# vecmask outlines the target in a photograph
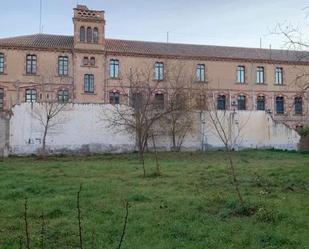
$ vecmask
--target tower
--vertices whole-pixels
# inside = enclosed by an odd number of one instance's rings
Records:
[[[74,10],[74,15],[73,19],[74,27],[74,48],[77,49],[104,50],[105,44],[105,26],[104,11],[100,11],[90,10],[84,5],[78,5]]]

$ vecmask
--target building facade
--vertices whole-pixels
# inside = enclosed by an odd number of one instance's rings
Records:
[[[223,110],[259,110],[268,112],[272,115],[273,119],[284,123],[294,128],[308,124],[309,120],[309,85],[306,72],[309,72],[309,52],[297,51],[228,47],[163,43],[109,39],[105,37],[105,22],[104,11],[89,10],[86,6],[78,5],[74,10],[74,36],[66,36],[39,34],[10,38],[0,39],[0,109],[2,113],[8,112],[13,106],[22,102],[32,102],[50,100],[56,100],[60,102],[85,103],[103,103],[120,104],[128,101],[126,96],[130,95],[130,77],[133,71],[146,71],[151,74],[151,78],[158,91],[157,97],[161,101],[168,99],[168,91],[166,86],[170,84],[168,75],[181,66],[183,73],[189,75],[186,86],[191,89],[196,99],[210,98],[214,101],[216,108]]]

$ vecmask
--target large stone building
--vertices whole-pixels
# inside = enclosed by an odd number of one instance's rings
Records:
[[[15,105],[22,102],[42,101],[48,99],[57,99],[62,102],[69,101],[75,103],[109,103],[116,104],[126,101],[123,85],[127,84],[131,70],[149,66],[153,72],[152,76],[153,82],[159,82],[157,96],[162,101],[168,98],[168,93],[162,89],[168,84],[168,75],[173,65],[182,64],[186,73],[194,75],[188,86],[195,91],[195,95],[204,95],[202,89],[206,88],[212,93],[205,98],[213,98],[219,109],[258,110],[264,110],[271,114],[275,120],[282,121],[287,124],[294,127],[303,125],[308,122],[309,104],[308,84],[302,75],[309,70],[309,53],[305,52],[281,50],[178,44],[109,39],[105,37],[105,24],[104,11],[89,10],[86,6],[78,5],[74,10],[74,36],[67,36],[40,34],[0,39],[0,110],[4,112],[8,111]]]

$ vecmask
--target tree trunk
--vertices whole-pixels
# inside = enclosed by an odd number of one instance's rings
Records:
[[[160,164],[159,164],[157,151],[155,141],[154,135],[152,135],[152,139],[155,156],[156,164],[156,172],[157,176],[161,176]]]
[[[44,129],[44,131],[42,145],[42,154],[45,159],[46,156],[46,139],[48,130],[49,120],[48,118],[45,126]]]

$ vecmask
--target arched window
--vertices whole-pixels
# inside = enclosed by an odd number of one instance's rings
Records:
[[[85,42],[85,27],[81,26],[83,27],[80,27],[80,42]]]
[[[302,115],[303,112],[302,107],[302,97],[295,97],[294,102],[295,114],[300,115]]]
[[[257,110],[261,110],[264,111],[265,109],[265,97],[263,96],[258,96],[257,99]]]
[[[90,43],[92,42],[92,31],[91,27],[88,27],[87,30],[87,42]]]
[[[246,96],[242,95],[239,95],[237,100],[238,110],[246,110]]]
[[[110,92],[109,94],[110,100],[110,104],[115,105],[120,104],[120,94],[117,92]]]
[[[95,57],[91,57],[90,60],[90,64],[91,66],[95,66]]]
[[[4,91],[1,87],[0,89],[0,110],[1,112],[4,108]]]
[[[276,103],[276,113],[279,114],[284,114],[284,97],[279,96],[275,98],[277,99],[274,101],[276,101],[275,105]]]
[[[94,43],[98,43],[99,37],[99,35],[98,28],[94,28],[93,33],[93,41]]]
[[[219,95],[217,99],[217,109],[220,110],[226,110],[226,96],[224,95]]]

